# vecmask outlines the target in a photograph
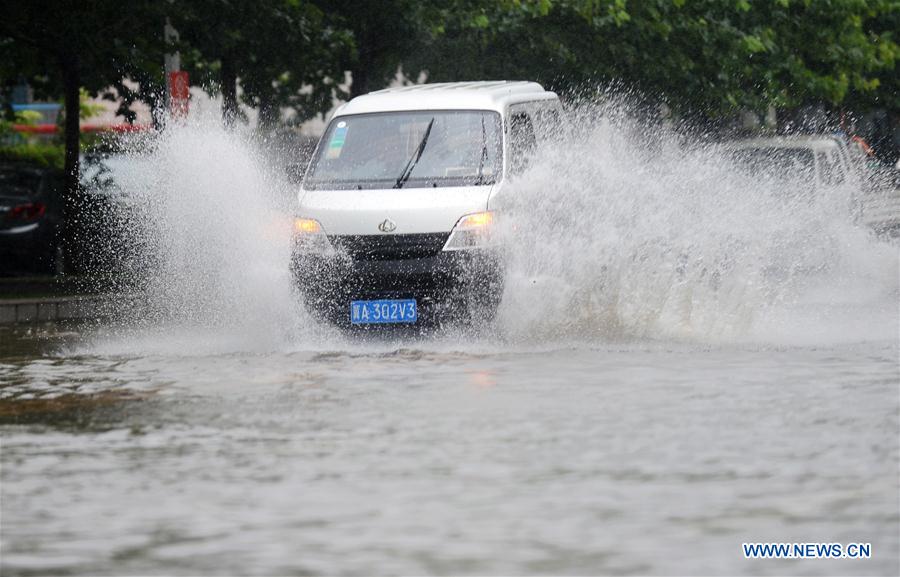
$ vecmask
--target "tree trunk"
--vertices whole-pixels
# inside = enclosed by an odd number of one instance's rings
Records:
[[[237,88],[237,76],[231,59],[227,57],[222,57],[221,62],[220,78],[223,101],[222,107],[223,119],[226,126],[232,126],[238,117]]]
[[[66,54],[61,56],[60,61],[63,80],[65,115],[64,122],[65,161],[64,170],[65,186],[63,202],[64,216],[61,237],[65,258],[65,268],[70,271],[81,272],[83,267],[82,248],[78,242],[78,225],[80,203],[79,170],[80,142],[80,62],[77,54]]]
[[[364,64],[351,69],[352,81],[350,89],[350,93],[351,99],[369,92],[369,76],[368,67]]]
[[[260,97],[258,123],[260,128],[267,132],[276,128],[280,120],[280,109],[273,97]]]

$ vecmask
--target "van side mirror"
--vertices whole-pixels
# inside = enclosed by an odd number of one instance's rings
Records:
[[[288,181],[293,184],[298,184],[302,183],[306,168],[305,164],[294,163],[288,165],[285,169],[285,171]]]

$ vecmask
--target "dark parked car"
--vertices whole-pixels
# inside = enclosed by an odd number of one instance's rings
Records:
[[[56,273],[61,271],[63,261],[60,235],[62,212],[61,192],[63,188],[63,180],[61,171],[20,163],[0,163],[0,275],[31,273]]]

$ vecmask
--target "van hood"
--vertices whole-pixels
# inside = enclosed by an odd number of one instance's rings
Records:
[[[372,235],[387,234],[378,227],[387,220],[394,226],[389,234],[408,234],[449,232],[463,215],[487,210],[487,204],[493,185],[464,187],[443,187],[359,190],[301,190],[299,216],[318,220],[328,235]]]

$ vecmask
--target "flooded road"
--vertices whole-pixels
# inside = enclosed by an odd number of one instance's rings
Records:
[[[364,338],[316,326],[301,307],[289,273],[290,223],[298,192],[279,182],[259,144],[223,129],[218,116],[167,130],[117,178],[133,240],[120,293],[140,295],[104,313],[111,321],[99,326],[0,327],[0,538],[2,575],[423,574],[900,575],[900,252],[855,223],[847,211],[848,190],[829,190],[812,197],[796,193],[795,183],[746,178],[714,147],[685,146],[677,134],[656,136],[651,147],[644,128],[585,109],[568,144],[545,152],[509,190],[505,292],[494,325],[479,332],[440,330],[428,335],[388,332]],[[745,560],[742,543],[871,543],[869,559]]]
[[[2,574],[7,575],[56,574],[819,574],[890,575],[898,573],[900,400],[896,339],[814,345],[708,345],[650,340],[544,346],[513,345],[489,338],[463,340],[448,337],[382,338],[218,351],[183,347],[176,336],[108,335],[101,329],[45,327],[0,328],[0,432],[2,436]],[[871,542],[870,560],[746,560],[740,547],[743,542]],[[183,334],[184,342],[209,342],[213,334]]]

